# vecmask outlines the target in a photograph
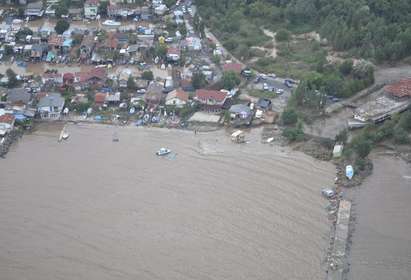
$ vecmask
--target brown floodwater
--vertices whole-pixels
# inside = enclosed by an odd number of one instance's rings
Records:
[[[320,196],[320,188],[333,183],[335,168],[329,163],[317,161],[305,155],[282,148],[260,143],[260,130],[254,130],[248,135],[249,143],[241,145],[232,144],[226,131],[196,134],[185,131],[128,127],[118,128],[100,125],[69,125],[69,140],[58,143],[59,128],[40,128],[32,134],[23,137],[0,162],[0,279],[42,279],[180,279],[324,279],[325,275],[323,261],[328,247],[330,226],[324,208],[327,202]],[[175,153],[168,157],[160,158],[154,154],[162,145],[171,148]],[[115,130],[120,142],[111,141]]]
[[[411,279],[411,194],[411,166],[403,161],[395,158],[380,156],[373,159],[374,167],[372,176],[368,178],[360,188],[354,191],[354,212],[356,219],[352,240],[349,279],[355,280],[359,279],[364,280],[407,280]]]

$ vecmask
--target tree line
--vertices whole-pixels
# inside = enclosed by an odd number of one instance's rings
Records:
[[[213,28],[218,30],[222,35],[243,33],[245,35],[254,31],[253,25],[281,25],[292,30],[317,30],[324,39],[325,37],[335,50],[347,51],[351,54],[365,58],[374,59],[378,62],[397,61],[411,55],[411,2],[407,0],[218,0],[196,0],[201,15]],[[255,34],[251,34],[254,39],[258,39]]]

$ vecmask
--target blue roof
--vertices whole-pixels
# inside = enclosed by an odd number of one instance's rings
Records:
[[[63,46],[64,47],[71,47],[72,45],[73,40],[71,39],[66,39],[65,41],[64,39]]]

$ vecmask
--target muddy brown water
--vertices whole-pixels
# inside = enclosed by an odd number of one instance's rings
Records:
[[[411,202],[411,166],[400,159],[382,156],[373,159],[374,167],[372,176],[367,179],[362,186],[354,191],[354,213],[356,218],[352,241],[350,261],[351,265],[348,279],[355,280],[359,279],[364,280],[411,280]]]
[[[335,166],[283,148],[260,144],[260,129],[247,136],[250,144],[236,145],[231,142],[226,131],[196,134],[184,131],[128,127],[120,128],[98,125],[69,125],[70,139],[61,143],[56,142],[61,128],[38,129],[33,134],[24,136],[0,162],[0,278],[9,280],[18,279],[237,279],[325,279],[323,260],[328,246],[330,226],[324,209],[326,202],[319,193],[322,186],[332,184],[335,173]],[[161,159],[153,154],[162,146],[170,147],[175,154]],[[113,131],[117,131],[119,142],[112,142]]]

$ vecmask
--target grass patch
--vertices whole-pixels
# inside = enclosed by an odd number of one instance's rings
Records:
[[[266,98],[271,99],[276,97],[278,96],[274,93],[276,92],[272,92],[260,90],[253,90],[249,92],[248,91],[248,95],[259,98]]]
[[[289,43],[279,43],[277,46],[278,50],[276,59],[270,58],[259,58],[252,66],[259,71],[267,73],[274,73],[280,76],[289,77],[300,80],[304,78],[312,72],[314,72],[318,63],[325,60],[327,52],[316,41],[300,40],[296,40]]]

